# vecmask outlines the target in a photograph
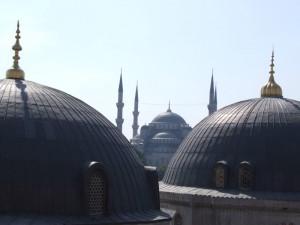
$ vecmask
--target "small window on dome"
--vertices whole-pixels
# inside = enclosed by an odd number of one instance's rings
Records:
[[[177,225],[182,225],[183,223],[183,221],[181,215],[178,213],[176,213],[174,217],[174,223],[172,224]]]
[[[107,185],[106,178],[103,172],[99,170],[96,170],[91,172],[89,181],[88,192],[88,203],[89,215],[92,216],[97,216],[101,215],[105,213],[106,203],[106,187]]]
[[[214,184],[215,188],[224,188],[226,187],[227,175],[228,171],[227,173],[228,168],[227,167],[227,163],[224,161],[221,161],[217,162],[214,168]]]
[[[241,162],[239,168],[239,188],[242,189],[248,189],[252,188],[253,180],[253,170],[251,164],[248,162]]]

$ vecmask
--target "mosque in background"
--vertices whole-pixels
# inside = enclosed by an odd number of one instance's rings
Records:
[[[284,225],[300,225],[300,102],[292,99],[283,98],[281,87],[274,81],[274,51],[272,57],[269,81],[261,89],[261,98],[250,99],[235,103],[219,110],[204,119],[196,125],[179,147],[169,164],[163,179],[160,183],[160,199],[162,207],[176,212],[173,218],[173,225]]]
[[[82,101],[70,95],[59,90],[26,80],[24,71],[19,67],[19,53],[22,49],[19,41],[20,37],[19,22],[17,28],[16,42],[13,48],[15,52],[13,66],[6,72],[6,79],[0,79],[0,185],[0,224],[7,225],[36,224],[67,225],[134,224],[146,224],[169,225],[171,219],[170,215],[160,210],[158,182],[156,170],[150,167],[145,167],[136,155],[132,146],[119,130],[100,113]]]
[[[139,116],[138,105],[139,101],[138,96],[138,88],[136,87],[135,97],[134,101],[133,122],[132,128],[133,130],[133,136],[130,141],[133,146],[143,154],[147,165],[157,167],[159,174],[162,178],[164,172],[170,160],[178,148],[180,144],[192,129],[181,116],[175,113],[171,110],[170,103],[168,109],[164,112],[158,115],[147,125],[143,125],[138,135],[138,114]],[[123,91],[122,72],[121,72],[118,91],[117,114],[116,125],[122,132],[122,125],[124,121],[122,117],[122,111],[124,106],[123,99]],[[210,115],[217,110],[217,92],[214,83],[213,74],[211,80],[208,109]]]

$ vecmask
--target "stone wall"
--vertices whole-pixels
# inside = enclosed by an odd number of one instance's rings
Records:
[[[300,224],[300,202],[267,200],[228,198],[223,199],[211,196],[210,201],[206,201],[210,198],[197,196],[197,201],[194,200],[193,195],[191,195],[180,193],[161,193],[161,207],[167,209],[176,211],[176,213],[180,215],[182,219],[182,225],[199,225],[203,224],[208,225],[296,225]]]

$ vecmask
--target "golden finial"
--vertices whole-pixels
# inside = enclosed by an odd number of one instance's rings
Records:
[[[20,59],[19,55],[19,51],[23,50],[22,49],[21,44],[20,46],[19,39],[22,37],[18,34],[20,34],[19,25],[19,20],[17,24],[17,29],[16,31],[17,35],[15,36],[16,40],[15,44],[12,47],[12,48],[15,52],[15,54],[13,57],[14,60],[13,65],[10,69],[7,70],[6,74],[6,78],[17,79],[24,79],[25,74],[23,70],[19,67],[19,59]]]
[[[280,86],[275,82],[274,75],[275,71],[274,70],[274,50],[273,48],[271,61],[270,68],[270,75],[268,83],[264,85],[261,89],[261,97],[271,97],[282,98],[282,90]]]

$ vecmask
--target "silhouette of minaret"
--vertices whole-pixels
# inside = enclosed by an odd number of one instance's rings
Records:
[[[139,129],[138,120],[138,114],[139,116],[138,105],[139,100],[138,97],[138,84],[136,87],[135,100],[134,104],[133,119],[133,126],[132,124],[133,132],[133,139],[138,133],[138,127]]]
[[[209,104],[207,106],[209,111],[209,115],[216,111],[217,109],[217,91],[214,87],[213,71],[212,70],[211,84],[210,89]]]
[[[214,99],[214,103],[216,108],[215,109],[216,112],[217,108],[217,87],[215,83],[215,88]]]
[[[117,127],[122,133],[122,125],[124,121],[124,119],[122,117],[123,111],[122,111],[124,106],[123,99],[123,92],[122,75],[122,68],[121,71],[119,84],[118,95],[118,102],[116,104],[118,110],[117,112],[117,116],[116,121]]]

